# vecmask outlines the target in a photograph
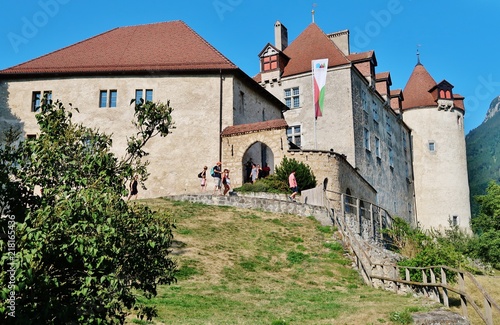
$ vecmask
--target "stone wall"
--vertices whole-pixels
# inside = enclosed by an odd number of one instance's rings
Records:
[[[293,214],[306,217],[313,216],[324,226],[332,226],[333,224],[326,208],[288,201],[286,193],[279,195],[266,193],[248,194],[234,193],[228,196],[198,195],[191,194],[170,196],[166,196],[167,199],[212,205],[230,206],[247,209],[256,209],[276,213],[280,213]]]

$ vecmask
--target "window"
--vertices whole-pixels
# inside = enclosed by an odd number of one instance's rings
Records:
[[[32,94],[32,98],[31,111],[34,112],[38,112],[42,103],[42,102],[45,98],[49,104],[52,102],[52,91],[48,90],[49,91],[43,91],[43,97],[41,91],[33,91]]]
[[[372,102],[373,112],[373,119],[377,124],[379,120],[379,111],[377,103],[374,101]]]
[[[380,151],[380,139],[377,137],[375,137],[375,153],[377,158],[381,158]]]
[[[100,91],[99,100],[99,106],[100,108],[111,107],[116,107],[117,105],[117,90],[106,90],[102,90]],[[109,97],[108,95],[109,92]]]
[[[146,101],[151,101],[152,103],[153,99],[153,90],[151,89],[146,89]]]
[[[429,141],[428,146],[430,152],[435,152],[435,142],[433,141]]]
[[[367,97],[366,91],[365,90],[361,90],[361,99],[362,107],[364,111],[368,111],[368,102],[366,97]]]
[[[262,71],[267,71],[276,69],[278,66],[278,55],[274,55],[270,56],[267,56],[262,59]]]
[[[135,100],[136,104],[140,104],[141,103],[141,99],[143,99],[143,90],[141,89],[136,89],[135,94]]]
[[[287,129],[287,140],[295,145],[300,147],[301,145],[301,127],[299,126],[292,126]]]
[[[136,89],[135,94],[135,99],[136,103],[140,104],[142,98],[145,102],[149,101],[153,102],[153,90],[151,89],[144,89],[146,90],[140,89]],[[144,94],[145,92],[145,96],[144,98]]]
[[[300,105],[299,87],[296,87],[292,88],[284,89],[284,95],[285,103],[288,107],[293,108],[298,108],[301,106]]]
[[[32,94],[32,101],[31,110],[32,112],[36,112],[38,111],[40,107],[41,97],[41,92],[39,91],[34,91]]]
[[[106,90],[102,90],[100,91],[99,102],[99,107],[101,108],[106,107],[107,99],[107,92]]]
[[[389,148],[389,166],[392,168],[394,168],[394,154],[392,148]]]
[[[369,151],[370,149],[370,131],[366,128],[364,128],[364,148]]]
[[[458,226],[459,224],[459,217],[457,215],[453,215],[452,218],[452,226]]]
[[[110,96],[109,103],[109,107],[116,107],[117,101],[117,91],[115,90],[110,90]]]

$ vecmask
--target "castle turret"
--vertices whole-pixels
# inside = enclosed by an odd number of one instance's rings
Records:
[[[404,100],[402,104],[402,114],[404,122],[412,129],[413,163],[414,172],[416,211],[419,224],[422,228],[443,230],[451,225],[457,225],[466,232],[470,231],[470,208],[465,139],[463,123],[465,112],[462,96],[453,93],[453,85],[444,80],[437,84],[419,60],[412,73],[404,89]]]

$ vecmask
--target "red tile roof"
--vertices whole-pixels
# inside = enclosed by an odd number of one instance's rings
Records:
[[[0,71],[2,75],[60,73],[91,73],[110,72],[171,71],[211,70],[228,69],[238,69],[235,65],[183,22],[179,21],[173,21],[143,25],[117,28],[32,60],[4,70]]]
[[[427,71],[422,64],[418,63],[415,67],[403,91],[405,99],[403,102],[403,109],[408,109],[410,108],[436,106],[436,102],[434,96],[429,92],[436,84],[436,82]]]
[[[317,59],[329,58],[328,66],[331,67],[350,63],[349,61],[343,53],[328,37],[315,23],[311,23],[283,52],[285,54],[290,58],[290,60],[285,68],[282,76],[285,77],[297,74],[311,71],[311,61]]]
[[[288,125],[284,119],[275,119],[277,120],[272,120],[260,122],[230,126],[226,127],[222,132],[222,136],[228,136],[256,132],[265,130],[282,129],[288,127]]]
[[[377,65],[377,61],[376,59],[375,52],[372,50],[368,51],[359,53],[353,53],[347,56],[347,57],[350,61],[354,63],[358,62],[367,61],[373,60],[375,66]]]
[[[461,109],[464,113],[465,115],[465,110],[464,101],[465,97],[464,97],[459,94],[453,94],[454,104],[455,108],[457,109]]]
[[[389,72],[381,72],[376,74],[375,79],[376,81],[383,80],[388,80],[389,84],[392,84],[391,77]]]

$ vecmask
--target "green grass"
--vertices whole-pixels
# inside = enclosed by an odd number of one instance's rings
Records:
[[[147,204],[154,210],[164,213],[165,217],[175,221],[174,242],[172,257],[178,264],[177,283],[170,286],[160,286],[157,296],[150,300],[141,297],[140,302],[146,306],[156,306],[159,315],[154,320],[154,324],[355,324],[398,324],[408,311],[431,307],[431,303],[408,296],[403,296],[365,286],[356,270],[351,269],[352,261],[346,257],[342,245],[333,239],[334,227],[321,226],[314,218],[252,210],[212,206],[156,199],[139,201]],[[139,323],[133,315],[127,319],[129,324]]]

